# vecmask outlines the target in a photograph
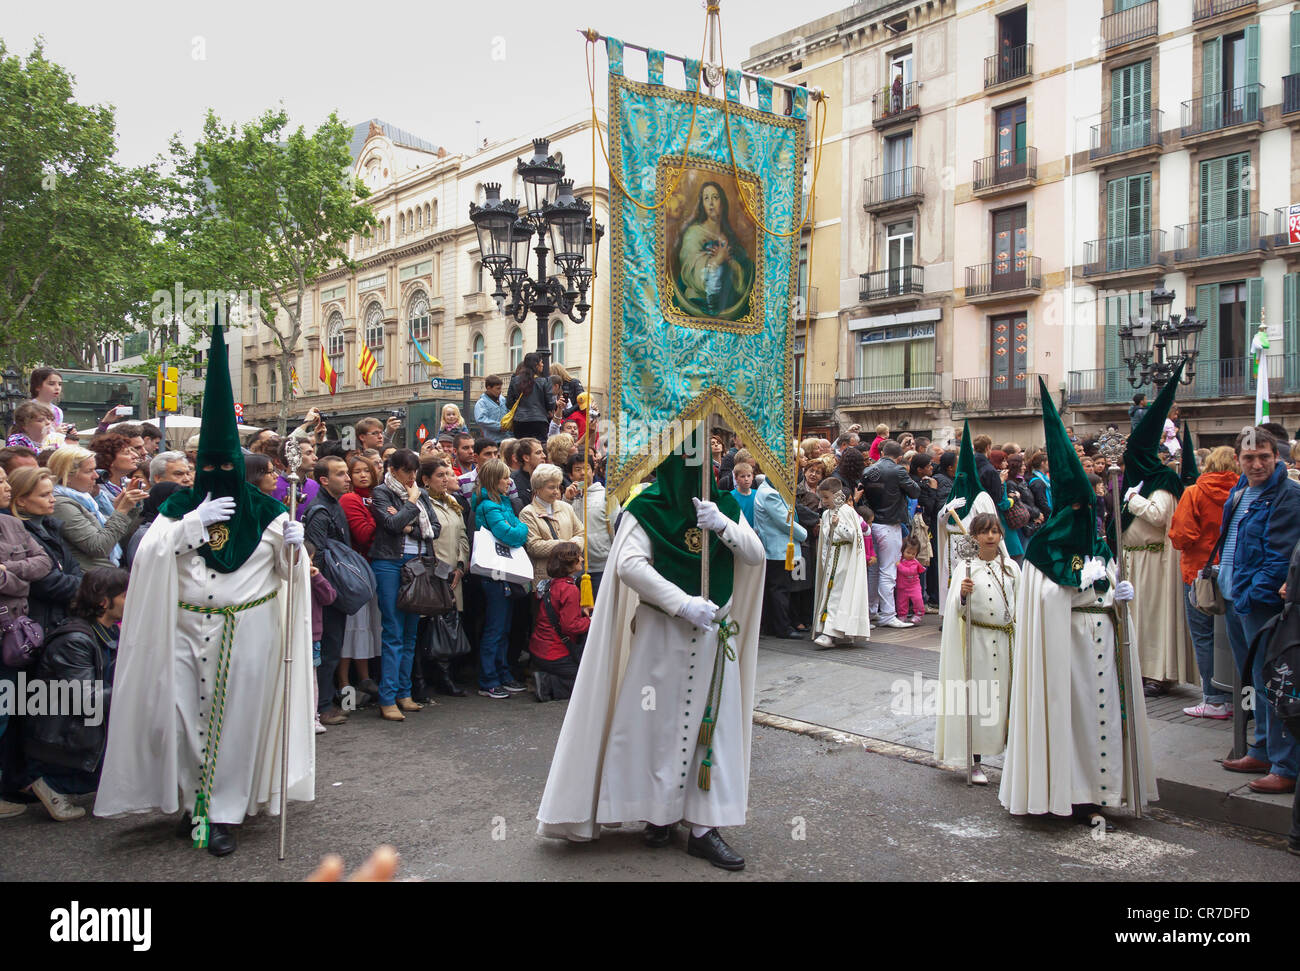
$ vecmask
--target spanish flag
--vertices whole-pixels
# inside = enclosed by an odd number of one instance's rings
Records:
[[[371,350],[368,346],[363,344],[358,362],[360,375],[367,386],[369,386],[377,367],[377,362]]]
[[[413,345],[425,364],[426,368],[426,376],[428,376],[428,370],[435,368],[441,368],[442,364],[440,360],[432,356],[424,350],[418,341],[412,340]]]
[[[321,351],[320,378],[321,382],[325,385],[331,395],[336,394],[337,378],[337,374],[329,363],[324,347]]]

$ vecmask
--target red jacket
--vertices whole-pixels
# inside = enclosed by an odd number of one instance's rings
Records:
[[[1238,472],[1226,471],[1214,473],[1202,473],[1194,484],[1186,488],[1179,501],[1171,521],[1169,539],[1174,548],[1181,551],[1181,572],[1184,583],[1190,584],[1207,564],[1218,541],[1224,506],[1232,489],[1240,479]]]
[[[364,555],[368,554],[376,527],[376,521],[369,507],[370,489],[346,493],[338,500],[346,516],[354,549]]]
[[[545,589],[557,614],[563,634],[575,641],[589,630],[590,618],[581,613],[579,589],[571,577],[550,579]],[[563,660],[569,657],[568,652],[552,624],[544,604],[539,609],[528,649],[530,655],[549,661]],[[538,590],[538,598],[542,599],[543,591]]]

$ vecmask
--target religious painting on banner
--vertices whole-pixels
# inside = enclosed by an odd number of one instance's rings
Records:
[[[791,443],[796,392],[792,375],[799,244],[805,176],[807,92],[799,89],[788,98],[789,114],[772,111],[772,82],[756,83],[757,108],[740,102],[740,72],[726,71],[723,101],[699,92],[700,63],[686,59],[686,91],[667,86],[658,72],[645,84],[623,76],[622,43],[608,38],[611,195],[611,401],[607,418],[612,429],[608,476],[609,496],[622,502],[662,458],[686,442],[695,442],[695,423],[713,416],[739,435],[775,488],[793,504],[794,468]],[[662,52],[653,51],[650,63],[661,63]]]

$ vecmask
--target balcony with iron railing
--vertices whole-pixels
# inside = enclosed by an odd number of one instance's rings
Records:
[[[1266,215],[1260,211],[1232,217],[1175,226],[1175,263],[1181,263],[1205,259],[1253,255],[1266,249],[1270,240]]]
[[[1254,398],[1257,386],[1250,358],[1202,359],[1196,361],[1192,384],[1178,389],[1178,399],[1188,401],[1205,401],[1232,398]],[[1142,392],[1153,398],[1156,389],[1149,385],[1132,386],[1127,366],[1068,372],[1067,380],[1067,405],[1078,406],[1129,405],[1135,393]],[[1300,394],[1300,353],[1269,354],[1268,363],[1270,397]]]
[[[919,204],[923,196],[924,167],[910,166],[864,179],[864,197],[863,207],[865,211],[875,213],[894,208],[901,208]]]
[[[968,302],[984,302],[1040,293],[1042,286],[1041,257],[1025,256],[1017,259],[969,266],[965,268],[965,297]]]
[[[886,302],[916,300],[924,291],[924,267],[917,265],[904,265],[883,270],[860,274],[860,301],[869,304],[878,304]]]
[[[1283,77],[1283,91],[1282,112],[1284,116],[1296,114],[1296,118],[1288,119],[1294,123],[1300,121],[1300,74],[1291,74]]]
[[[815,317],[819,311],[819,288],[804,285],[797,294],[794,310],[795,317],[800,320],[808,316]]]
[[[829,414],[835,405],[831,385],[826,383],[811,383],[805,386],[795,387],[794,392],[794,400],[796,408],[803,406],[805,416],[815,414]]]
[[[1215,92],[1181,103],[1181,138],[1201,141],[1216,137],[1230,129],[1246,126],[1262,127],[1262,110],[1263,85],[1255,83],[1228,90]]]
[[[952,411],[953,417],[986,414],[1003,413],[1020,409],[1040,409],[1039,374],[1026,372],[1019,374],[960,379],[953,379]]]
[[[1032,145],[1002,150],[994,155],[974,160],[972,190],[976,196],[987,196],[1018,190],[1032,185],[1037,177],[1037,150]]]
[[[1193,12],[1193,23],[1211,19],[1248,8],[1256,6],[1256,0],[1195,0]]]
[[[879,129],[911,120],[919,116],[919,104],[917,98],[918,83],[914,81],[900,85],[898,89],[887,87],[880,89],[872,98],[872,125]]]
[[[938,403],[942,398],[939,374],[934,372],[913,372],[903,374],[877,375],[836,380],[835,407],[870,407],[875,408],[901,405]]]
[[[1166,233],[1162,230],[1152,230],[1141,234],[1101,238],[1086,242],[1083,273],[1086,278],[1096,278],[1164,267],[1167,259],[1165,244]]]
[[[1017,47],[1006,48],[999,53],[986,57],[984,64],[984,88],[988,89],[1020,82],[1029,79],[1032,75],[1032,44],[1025,44]]]
[[[1101,32],[1107,53],[1117,48],[1158,34],[1158,16],[1156,0],[1148,0],[1148,2],[1103,16],[1101,20]]]
[[[1131,158],[1140,155],[1158,153],[1162,147],[1163,111],[1156,109],[1106,122],[1091,127],[1089,157],[1091,161],[1104,160],[1108,162]]]

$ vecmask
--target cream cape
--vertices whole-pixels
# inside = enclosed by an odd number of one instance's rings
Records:
[[[813,636],[823,634],[836,639],[869,639],[871,627],[869,617],[868,565],[866,560],[861,518],[848,502],[837,510],[823,510],[818,540],[816,580],[814,590]],[[832,545],[833,534],[837,526],[847,527],[854,536],[850,544],[837,547]],[[828,591],[827,586],[832,577],[832,564],[834,584]],[[828,614],[824,623],[821,618],[823,610]]]
[[[946,602],[950,583],[951,564],[957,561],[956,545],[963,535],[947,514],[941,514],[938,518],[937,528],[938,532],[937,540],[939,595],[941,616],[945,613]],[[957,515],[968,530],[973,517],[979,513],[997,514],[997,509],[989,495],[981,490],[969,508],[957,510]],[[1000,547],[1002,554],[1009,558],[1004,540]]]

